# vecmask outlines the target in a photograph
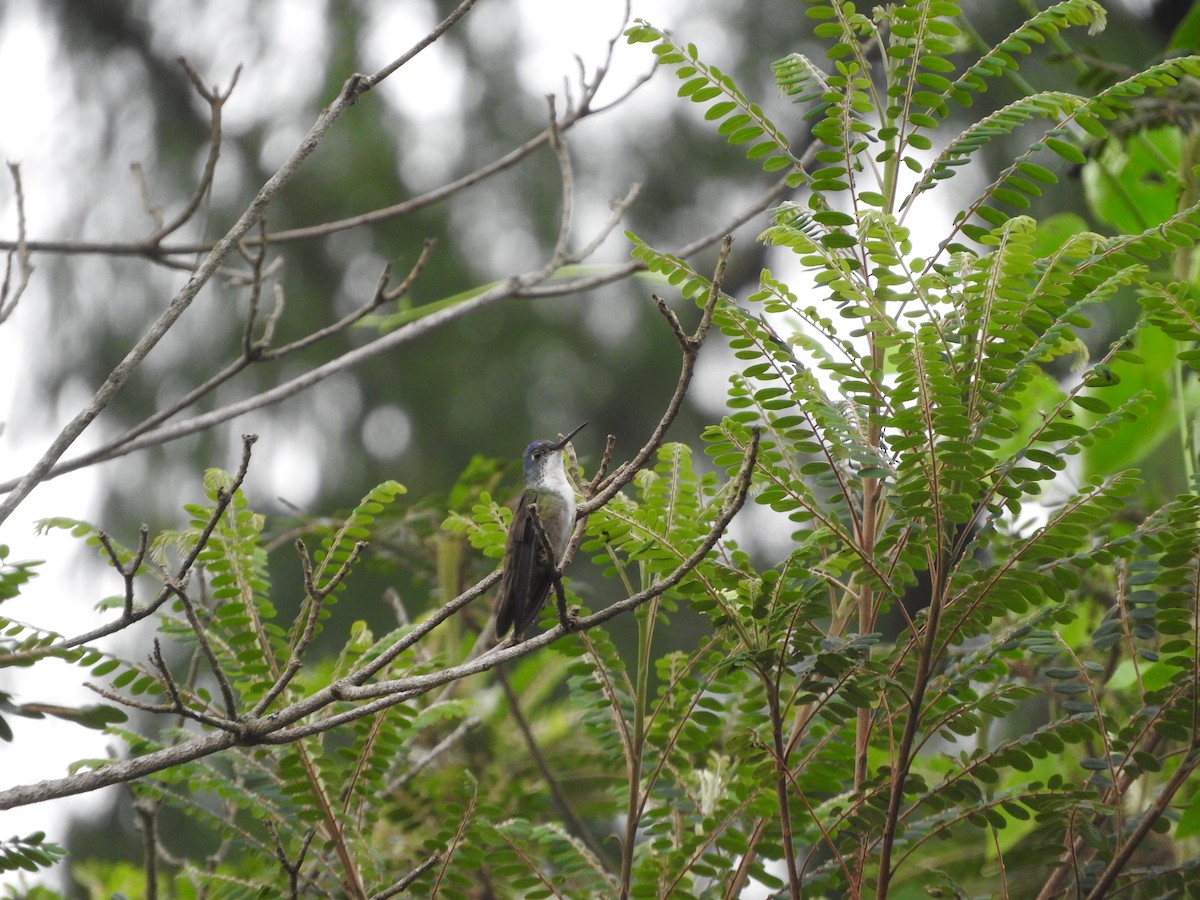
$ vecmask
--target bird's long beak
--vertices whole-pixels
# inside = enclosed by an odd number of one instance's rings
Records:
[[[564,438],[553,445],[553,449],[557,450],[565,447],[575,435],[579,433],[588,423],[586,421],[577,427]]]

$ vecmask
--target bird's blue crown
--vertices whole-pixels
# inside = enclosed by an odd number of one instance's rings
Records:
[[[547,439],[540,439],[531,443],[526,449],[524,453],[524,458],[527,462],[532,461],[535,455],[540,456],[546,452],[555,448],[555,442]]]

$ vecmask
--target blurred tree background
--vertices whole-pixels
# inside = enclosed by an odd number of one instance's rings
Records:
[[[592,422],[576,443],[589,472],[610,432],[621,454],[638,446],[657,420],[676,380],[679,354],[648,297],[655,285],[635,278],[569,296],[504,301],[286,399],[213,429],[67,476],[97,485],[96,506],[54,511],[97,521],[118,535],[175,526],[205,467],[236,468],[240,433],[260,435],[247,493],[277,529],[348,508],[372,486],[394,477],[429,509],[428,528],[397,535],[397,543],[435,541],[453,484],[475,455],[503,460],[497,495],[516,493],[520,452],[530,440]],[[163,243],[203,245],[223,233],[353,71],[371,72],[422,37],[455,6],[448,2],[342,2],[15,0],[0,10],[6,55],[31,34],[29,79],[0,85],[5,125],[0,150],[21,168],[30,241],[133,243],[155,230],[146,208],[160,205],[169,220],[195,188],[208,154],[209,113],[176,58],[185,57],[205,82],[224,90],[242,67],[225,110],[220,162],[195,221]],[[561,118],[580,95],[579,68],[591,79],[625,20],[622,3],[541,4],[524,0],[484,0],[438,43],[348,112],[267,212],[272,234],[348,218],[417,198],[496,159],[547,128],[549,93]],[[518,165],[416,212],[317,237],[273,243],[267,260],[287,302],[276,336],[280,344],[333,322],[369,299],[385,263],[407,271],[427,238],[438,243],[408,302],[420,307],[536,267],[551,255],[560,213],[560,181],[553,153],[544,146]],[[651,67],[646,53],[619,42],[595,106],[615,105],[582,121],[565,136],[574,167],[576,243],[589,241],[633,182],[643,189],[590,265],[615,267],[628,261],[627,227],[657,247],[676,248],[718,231],[770,189],[774,181],[713,134],[697,108],[672,100],[677,85],[665,72],[623,97]],[[4,440],[12,447],[69,419],[187,276],[136,253],[35,252],[36,279],[0,339],[25,365],[11,394]],[[788,0],[732,4],[710,0],[682,0],[667,10],[635,3],[632,10],[696,43],[779,121],[793,125],[768,64],[794,50],[811,54],[801,2]],[[247,289],[216,278],[88,433],[92,447],[170,404],[239,354]],[[1086,40],[1088,52],[1114,66],[1142,66],[1164,52],[1166,40],[1192,5],[1186,0],[1109,5],[1109,29]],[[280,362],[251,367],[185,412],[192,415],[235,402],[337,357],[379,333],[368,323]],[[726,357],[713,347],[672,439],[691,443],[723,407]],[[1034,2],[965,2],[966,19],[987,42],[1030,15]],[[758,215],[738,231],[727,292],[738,295],[770,261],[753,239],[765,221]],[[356,583],[363,598],[395,585],[414,615],[429,605],[434,584]],[[1038,86],[1067,83],[1081,71],[1070,58],[1022,70]],[[8,183],[0,190],[1,237],[14,237],[15,194]],[[338,614],[385,626],[393,611],[381,602],[376,610],[339,608]],[[5,528],[7,542],[28,546],[29,519],[20,512]],[[301,595],[291,562],[276,575],[280,596]],[[1020,94],[1018,86],[1003,84],[986,97],[997,108]],[[716,257],[712,245],[692,261],[703,272]],[[6,454],[5,479],[25,471]],[[89,608],[99,595],[60,600]],[[988,150],[1003,159],[1005,143],[997,140]],[[1086,216],[1081,190],[1073,212]]]

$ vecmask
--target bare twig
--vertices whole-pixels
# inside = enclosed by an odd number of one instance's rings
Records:
[[[223,718],[209,715],[183,705],[182,700],[176,703],[173,695],[171,703],[161,704],[148,703],[90,682],[84,682],[83,686],[101,697],[122,706],[157,715],[172,715],[199,723],[229,734],[236,734],[237,729],[235,724]]]
[[[726,236],[755,218],[765,210],[777,203],[793,189],[787,184],[787,177],[782,177],[751,204],[709,232],[672,251],[672,255],[687,259],[722,241]],[[531,289],[522,294],[528,298],[539,298],[594,289],[622,280],[644,269],[646,265],[635,259],[601,274],[588,276]]]
[[[571,224],[573,220],[574,188],[574,176],[570,157],[558,125],[555,106],[555,99],[553,95],[547,95],[549,122],[550,145],[555,155],[559,168],[562,187],[562,196],[558,234],[553,253],[554,259],[566,259],[569,255],[569,240]]]
[[[496,671],[497,678],[508,701],[510,713],[522,736],[528,753],[551,792],[556,804],[579,837],[597,859],[603,859],[606,855],[603,847],[586,823],[576,811],[540,747],[529,723],[520,707],[520,699],[508,678],[504,668],[500,667]]]
[[[421,757],[413,762],[403,773],[389,782],[383,791],[384,795],[389,795],[401,789],[409,783],[427,767],[439,758],[448,750],[459,743],[482,724],[482,720],[476,717],[470,717],[461,722],[455,729]]]
[[[16,200],[18,227],[18,236],[16,241],[7,246],[8,251],[3,282],[0,286],[0,324],[8,319],[14,310],[27,287],[33,272],[33,268],[30,262],[30,250],[26,236],[25,201],[19,166],[11,162],[7,164],[13,181]],[[11,280],[14,256],[17,264],[18,279],[14,287]]]
[[[325,599],[334,591],[357,561],[366,545],[364,541],[357,542],[338,570],[323,587],[318,587],[314,579],[312,560],[302,539],[296,539],[295,544],[301,563],[305,585],[307,611],[304,618],[304,625],[293,646],[286,666],[273,685],[254,707],[253,714],[258,716],[265,712],[284,690],[301,668],[304,655],[316,633]]]
[[[156,636],[153,641],[152,650],[150,658],[152,664],[159,674],[160,682],[164,685],[171,700],[177,710],[184,710],[185,708],[179,688],[163,656],[160,640]],[[192,658],[194,662],[197,658],[194,654]]]
[[[97,532],[96,537],[109,557],[110,563],[122,577],[125,583],[125,592],[123,609],[125,617],[132,615],[134,607],[134,579],[143,561],[148,548],[149,538],[149,528],[144,524],[140,526],[138,547],[133,558],[128,565],[123,564],[108,534],[102,531]]]
[[[281,401],[335,374],[408,341],[417,339],[440,325],[507,298],[524,296],[527,288],[551,278],[559,269],[578,261],[578,253],[563,257],[555,256],[539,269],[509,278],[481,294],[429,313],[417,312],[423,317],[275,388],[221,410],[168,426],[148,430],[146,422],[96,451],[52,467],[43,477],[51,477],[101,461],[118,457],[148,446],[153,446],[200,430],[204,430],[256,408]],[[192,391],[184,398],[188,405],[246,367],[250,361],[244,355],[201,387]],[[341,330],[371,310],[362,308],[318,336],[325,337],[335,329]],[[294,343],[271,354],[259,354],[263,358],[276,358],[284,352],[292,352],[319,338],[315,336]],[[181,409],[184,401],[179,401],[167,411],[158,413],[149,420],[158,423]],[[613,216],[603,230],[611,230],[627,203],[627,199],[615,205]],[[431,247],[428,243],[413,271],[418,274],[425,264]],[[15,479],[0,485],[0,491],[19,489],[23,481]],[[412,284],[407,277],[400,287],[385,294],[387,300]]]
[[[164,222],[162,207],[154,202],[146,179],[144,170],[140,162],[135,161],[130,164],[130,170],[138,189],[143,208],[153,223],[155,230],[161,229]]]
[[[600,483],[602,483],[607,475],[615,452],[616,439],[613,434],[607,435],[601,460],[591,481],[584,485],[584,498],[589,498],[595,494]]]
[[[156,231],[145,240],[147,244],[156,245],[189,221],[211,189],[223,139],[222,122],[223,106],[232,94],[240,75],[241,65],[236,67],[226,90],[222,92],[218,87],[207,88],[199,74],[185,57],[179,57],[177,61],[201,97],[208,103],[210,111],[210,147],[204,170],[193,194],[185,206],[175,217],[165,224],[160,223]]]
[[[272,820],[266,819],[264,823],[272,839],[275,855],[288,877],[289,887],[289,898],[296,900],[300,897],[300,872],[306,855],[316,834],[316,828],[310,827],[307,831],[299,849],[294,859],[287,854],[277,828]]]
[[[150,432],[236,376],[254,363],[274,361],[307,348],[344,331],[381,306],[406,294],[427,266],[437,241],[427,239],[418,258],[398,286],[389,287],[391,267],[386,265],[371,299],[338,321],[276,349],[269,346],[284,305],[282,286],[275,283],[276,301],[274,309],[265,321],[262,333],[256,341],[251,339],[254,313],[253,304],[244,330],[242,352],[233,362],[171,404],[94,450],[54,466],[47,478],[51,478],[86,467],[100,461],[121,456],[130,451],[126,446],[142,435]],[[0,485],[0,491],[13,488],[15,480]]]
[[[249,248],[243,243],[238,246],[240,254],[249,262],[251,275],[249,286],[250,290],[247,313],[242,336],[242,356],[247,359],[254,359],[263,348],[254,338],[254,333],[257,322],[263,285],[264,265],[267,253],[267,243],[261,242],[254,248]],[[260,236],[266,233],[265,219],[259,221]]]
[[[166,584],[147,606],[123,614],[115,620],[90,631],[37,649],[0,655],[0,664],[7,665],[20,663],[30,659],[40,658],[59,650],[82,646],[122,630],[156,612],[173,593],[173,588]],[[242,458],[239,468],[228,490],[219,492],[216,504],[197,540],[176,571],[173,580],[177,585],[185,583],[199,555],[203,550],[247,474],[251,456],[251,448],[257,439],[257,435],[244,435]]]
[[[353,684],[362,684],[392,663],[398,656],[417,643],[427,634],[461,608],[485,593],[499,581],[501,574],[498,569],[430,615],[375,659],[350,675],[347,680]]]
[[[308,347],[331,336],[340,333],[361,320],[384,304],[407,295],[428,264],[437,243],[436,239],[426,238],[417,259],[398,285],[390,286],[391,264],[386,265],[381,275],[371,299],[334,323],[286,345],[261,352],[259,357],[264,360],[275,360]]]
[[[286,305],[286,295],[281,282],[275,281],[273,285],[273,291],[275,298],[275,303],[271,312],[264,321],[263,329],[259,339],[258,344],[265,347],[272,343],[277,325],[281,319]]]
[[[386,900],[403,892],[419,877],[442,859],[443,853],[434,853],[428,857],[401,879],[388,887],[372,895],[369,900]]]
[[[194,607],[182,585],[172,579],[167,585],[180,601],[189,625],[193,631],[199,647],[211,671],[219,686],[225,708],[226,715],[231,722],[237,722],[239,715],[233,689],[208,639],[206,631],[198,619]]]
[[[635,473],[645,465],[661,445],[670,426],[680,411],[690,385],[699,350],[711,326],[713,316],[720,297],[727,265],[732,246],[732,236],[725,235],[709,293],[697,328],[692,335],[685,334],[677,318],[658,297],[654,297],[658,307],[670,324],[683,353],[682,369],[675,391],[650,438],[633,459],[622,464],[595,487],[595,494],[580,505],[580,518],[605,504],[628,483]]]
[[[148,900],[158,900],[157,884],[158,848],[157,821],[158,802],[144,798],[135,798],[133,807],[142,837],[144,877],[144,897]]]

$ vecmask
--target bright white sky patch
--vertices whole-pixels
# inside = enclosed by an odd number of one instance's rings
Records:
[[[81,124],[68,113],[69,100],[54,70],[56,49],[34,0],[11,0],[0,18],[0,119],[5,125],[0,131],[0,156],[4,161],[20,163],[25,187],[27,224],[31,236],[52,229],[56,222],[54,211],[64,205],[70,185],[57,176],[64,146],[73,146],[72,132]],[[0,226],[6,234],[15,232],[16,204],[11,178],[6,170],[0,170]]]

